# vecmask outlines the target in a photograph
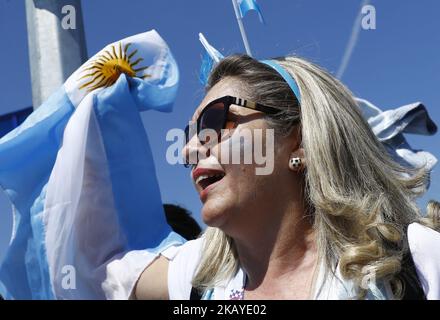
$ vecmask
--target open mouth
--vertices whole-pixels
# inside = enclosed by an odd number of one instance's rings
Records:
[[[225,175],[224,173],[214,173],[210,174],[205,174],[198,176],[195,182],[198,185],[204,190],[209,186],[221,180]]]

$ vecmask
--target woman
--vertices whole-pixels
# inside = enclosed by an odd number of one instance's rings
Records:
[[[208,228],[201,238],[167,250],[143,271],[132,294],[139,299],[197,299],[202,295],[204,299],[348,299],[355,298],[386,299],[438,297],[440,257],[431,247],[440,242],[440,234],[415,222],[438,228],[439,203],[431,202],[429,210],[432,219],[423,219],[414,201],[427,181],[424,170],[409,170],[392,161],[361,115],[349,90],[328,73],[303,59],[288,57],[263,63],[244,55],[235,55],[223,59],[211,73],[206,95],[191,119],[202,127],[216,130],[231,129],[229,133],[219,133],[219,143],[198,143],[198,134],[191,137],[184,150],[186,158],[200,158],[192,167],[192,178],[203,202],[202,217]],[[222,158],[222,148],[230,148],[230,138],[244,129],[275,129],[274,171],[267,175],[255,175],[256,164],[230,164]],[[424,270],[425,265],[430,265],[430,271]]]

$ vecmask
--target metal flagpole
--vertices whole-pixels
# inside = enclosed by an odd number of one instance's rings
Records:
[[[53,92],[59,88],[70,75],[87,60],[87,56],[81,5],[80,0],[25,0],[28,37],[30,69],[31,73],[33,105],[34,109],[38,108]],[[75,21],[65,21],[70,18]]]
[[[239,11],[238,4],[236,0],[232,0],[233,5],[235,13],[239,27],[240,31],[243,41],[247,55],[251,56],[252,58],[252,55],[249,44],[244,27]]]

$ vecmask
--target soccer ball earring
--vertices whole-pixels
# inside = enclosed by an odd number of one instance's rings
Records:
[[[289,159],[289,166],[290,170],[295,171],[299,171],[302,165],[302,161],[301,158],[297,157],[294,157]]]

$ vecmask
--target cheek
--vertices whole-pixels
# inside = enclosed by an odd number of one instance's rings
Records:
[[[240,125],[233,129],[226,128],[222,133],[221,138],[221,142],[210,147],[211,152],[219,161],[223,165],[228,165],[230,164],[239,166],[243,165],[254,166],[256,160],[256,156],[266,149],[266,143],[263,129],[249,126]]]
[[[247,130],[236,130],[219,144],[216,145],[211,148],[211,154],[216,157],[226,172],[225,180],[221,188],[205,204],[202,211],[203,218],[205,223],[211,226],[220,226],[227,220],[239,220],[257,211],[261,207],[265,207],[273,197],[280,185],[279,172],[275,169],[272,173],[265,175],[256,175],[256,168],[261,166],[254,163],[254,152],[256,143],[260,143],[260,149],[267,155],[265,133],[264,129],[257,140],[251,129],[255,128],[248,127]],[[271,162],[275,162],[275,167],[279,166],[280,156],[276,151],[272,156]]]
[[[231,225],[241,225],[240,221],[253,211],[250,206],[254,205],[256,190],[255,191],[256,183],[255,176],[252,169],[248,166],[244,165],[230,165],[225,166],[228,173],[222,186],[215,191],[205,203],[202,209],[202,216],[205,223],[212,227],[217,227],[229,229]]]

